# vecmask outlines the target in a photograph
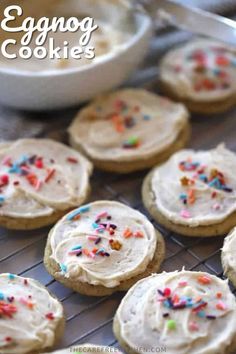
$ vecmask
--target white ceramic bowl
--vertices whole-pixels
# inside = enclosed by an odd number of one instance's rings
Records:
[[[150,18],[144,14],[140,13],[134,13],[135,20],[136,32],[122,47],[119,51],[102,56],[99,60],[93,64],[75,68],[44,72],[31,72],[5,68],[0,68],[0,104],[16,108],[30,110],[40,110],[57,109],[74,105],[90,99],[99,94],[117,87],[123,83],[138,66],[143,60],[147,52],[152,31],[152,23]]]

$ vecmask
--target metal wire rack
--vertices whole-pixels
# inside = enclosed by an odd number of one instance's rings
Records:
[[[38,230],[27,232],[17,232],[0,229],[0,272],[9,272],[37,279],[59,298],[64,305],[67,322],[65,333],[59,347],[66,347],[87,342],[103,345],[118,346],[112,331],[112,323],[113,317],[124,293],[118,293],[108,297],[94,298],[77,294],[58,283],[46,272],[42,261],[48,228]],[[182,237],[162,228],[152,220],[151,220],[164,236],[166,243],[166,257],[161,269],[168,271],[185,268],[192,270],[200,270],[212,273],[218,276],[223,277],[220,259],[220,251],[223,241],[223,237],[202,239],[198,238]],[[60,112],[33,114],[15,112],[0,108],[0,138],[11,139],[28,136],[48,137],[64,141],[66,128],[74,116],[75,110]],[[89,201],[102,199],[117,200],[141,211],[149,217],[142,204],[140,191],[143,179],[148,171],[122,176],[95,171],[92,181],[92,193]],[[211,148],[224,141],[229,148],[236,151],[236,109],[226,114],[211,117],[193,116],[192,121],[193,132],[190,147],[195,148],[206,149]],[[158,73],[157,66],[158,60],[167,48],[189,38],[189,34],[181,32],[170,32],[164,31],[152,41],[150,51],[145,64],[130,82],[132,86],[144,86],[158,92]]]

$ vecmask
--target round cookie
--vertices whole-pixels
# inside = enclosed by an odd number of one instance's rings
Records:
[[[236,228],[234,228],[224,240],[224,244],[222,250],[221,257],[224,274],[229,278],[232,283],[236,286],[236,235]]]
[[[0,274],[0,352],[6,354],[38,354],[50,349],[60,338],[63,335],[65,322],[64,317],[63,308],[60,302],[48,292],[46,288],[33,279],[25,278],[11,274]]]
[[[80,111],[75,119],[69,128],[70,142],[73,147],[86,154],[98,168],[112,172],[127,173],[151,167],[159,163],[164,161],[176,151],[184,147],[189,139],[190,132],[189,119],[189,115],[186,109],[183,105],[174,103],[167,99],[147,91],[140,89],[124,89],[98,98],[84,109]]]
[[[223,112],[234,106],[236,101],[236,52],[235,48],[230,47],[220,42],[210,39],[196,39],[168,52],[163,59],[160,66],[160,79],[165,93],[176,100],[183,102],[191,111],[199,113],[210,114]]]
[[[86,295],[97,296],[102,296],[129,289],[136,281],[150,274],[159,270],[165,251],[163,238],[143,214],[121,203],[110,201],[97,201],[75,210],[62,218],[50,232],[45,251],[44,263],[49,273],[57,280],[73,290]]]
[[[90,190],[89,181],[89,177],[92,172],[92,166],[90,162],[79,153],[60,143],[51,140],[43,139],[24,139],[13,142],[0,144],[0,225],[12,229],[33,229],[48,225],[54,222],[70,210],[83,203],[86,199]]]
[[[141,280],[132,287],[123,299],[115,315],[113,329],[116,337],[123,348],[129,353],[157,352],[158,349],[171,354],[206,354],[210,353],[219,354],[233,353],[236,349],[236,300],[230,290],[227,282],[207,273],[184,271],[157,274]]]
[[[147,176],[144,181],[142,189],[142,197],[145,206],[156,221],[173,231],[188,236],[196,236],[204,237],[221,235],[229,232],[236,223],[236,179],[233,171],[236,169],[236,155],[232,152],[226,149],[223,144],[214,149],[207,151],[203,151],[183,150],[173,155],[167,162],[151,171]]]
[[[73,353],[77,354],[82,353],[90,353],[94,354],[101,353],[109,353],[122,354],[122,352],[115,348],[114,347],[102,346],[91,344],[79,344],[79,345],[69,348],[56,351],[51,353],[52,354],[69,354]]]

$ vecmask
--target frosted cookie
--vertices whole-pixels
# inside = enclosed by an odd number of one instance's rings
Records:
[[[89,184],[89,177],[92,172],[92,166],[89,161],[77,152],[62,144],[51,140],[43,139],[25,139],[14,142],[0,144],[0,225],[13,229],[32,229],[41,227],[52,223],[57,220],[71,209],[83,203],[86,199],[90,189]]]
[[[183,150],[173,155],[167,162],[151,171],[144,180],[142,191],[143,201],[152,216],[161,224],[173,231],[188,236],[215,236],[224,234],[230,231],[236,224],[236,180],[234,171],[236,170],[236,155],[232,152],[228,150],[222,145],[214,149],[207,151],[203,151]]]
[[[224,244],[222,250],[221,257],[224,274],[229,278],[232,283],[236,286],[236,228],[234,228],[224,240]]]
[[[46,247],[44,261],[46,267],[49,273],[57,280],[73,290],[83,294],[95,296],[101,296],[111,294],[117,291],[127,290],[131,286],[138,280],[154,272],[158,271],[164,256],[164,242],[159,232],[155,230],[153,226],[143,214],[121,203],[110,201],[98,201],[72,211],[61,219],[50,232]]]
[[[144,353],[157,352],[157,348],[162,348],[164,352],[172,354],[218,354],[233,353],[236,348],[236,300],[230,290],[227,282],[207,273],[184,271],[158,274],[142,279],[130,289],[122,301],[115,316],[113,329],[116,337],[124,349],[129,353]]]
[[[100,346],[91,344],[79,344],[79,345],[66,349],[61,350],[50,353],[53,354],[68,354],[75,353],[73,354],[88,353],[96,354],[98,353],[102,354],[102,353],[106,354],[109,353],[122,354],[122,352],[117,349],[113,347],[104,346]]]
[[[70,142],[73,147],[85,153],[93,162],[99,168],[113,172],[126,173],[147,168],[164,161],[176,151],[185,146],[189,136],[189,130],[188,113],[183,105],[174,103],[165,98],[156,95],[147,91],[139,89],[125,89],[98,98],[79,113],[69,128]]]
[[[25,278],[11,274],[0,274],[0,353],[7,354],[34,354],[48,350],[59,340],[63,333],[64,329],[64,316],[62,306],[58,300],[48,292],[46,288],[33,279]]]
[[[236,50],[223,44],[223,43],[208,39],[196,39],[175,49],[170,51],[163,59],[160,68],[160,78],[165,92],[171,97],[186,104],[191,111],[208,114],[222,112],[234,106],[236,101]]]

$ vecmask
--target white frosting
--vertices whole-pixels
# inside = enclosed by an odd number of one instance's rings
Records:
[[[20,218],[23,217],[32,218],[42,216],[47,216],[58,210],[67,210],[82,203],[85,199],[89,184],[89,176],[92,171],[92,165],[81,154],[61,144],[51,140],[31,139],[24,139],[11,143],[2,145],[0,151],[0,200],[1,202],[0,215]]]
[[[96,354],[99,353],[111,353],[122,354],[122,352],[115,348],[106,346],[101,346],[90,344],[79,344],[79,345],[66,349],[61,350],[53,352],[51,353],[54,354],[63,354],[78,353],[78,354],[82,352],[83,353],[92,353]]]
[[[126,280],[144,272],[147,266],[153,258],[156,248],[156,236],[155,229],[145,216],[138,212],[118,202],[102,201],[98,201],[71,212],[58,222],[51,232],[50,237],[50,244],[52,251],[51,257],[62,267],[62,272],[64,276],[72,281],[78,281],[96,285],[101,285],[111,288],[119,285],[121,281]],[[69,253],[76,247],[82,249],[82,254],[78,255]],[[71,216],[79,213],[81,217],[77,220],[69,220]],[[115,249],[114,245],[110,244],[111,240],[121,246],[120,249]],[[98,252],[102,250],[108,254],[104,255]],[[99,215],[107,212],[104,217],[98,217]],[[97,238],[100,238],[100,242],[96,244]],[[88,238],[92,235],[94,239]],[[105,224],[102,229],[101,224]],[[95,254],[91,252],[95,249]],[[129,235],[126,239],[125,235]]]
[[[236,228],[234,228],[230,234],[224,239],[224,244],[222,250],[222,256],[224,267],[224,271],[227,272],[227,270],[232,270],[236,275],[236,256],[235,258],[236,252]]]
[[[99,98],[86,108],[80,112],[70,127],[69,131],[75,143],[80,145],[85,152],[91,157],[96,159],[122,161],[132,161],[135,159],[146,158],[163,151],[176,141],[177,137],[186,125],[188,118],[188,113],[183,105],[174,103],[165,98],[153,94],[144,90],[125,89]],[[138,144],[127,147],[126,144],[132,137]]]
[[[142,280],[134,285],[123,299],[117,311],[117,317],[120,327],[120,333],[123,340],[136,352],[152,352],[156,348],[165,347],[168,354],[222,354],[226,353],[226,349],[233,341],[236,335],[236,303],[235,298],[228,286],[228,282],[206,273],[185,271],[177,272],[165,273],[152,276]],[[169,297],[174,305],[186,304],[187,299],[189,305],[179,309],[168,308],[168,302],[167,297],[159,294],[165,292],[171,292]],[[200,309],[194,311],[194,309],[204,302],[208,303]],[[215,316],[211,320],[208,316]]]
[[[203,151],[183,150],[173,155],[169,160],[154,171],[151,183],[151,188],[155,201],[156,206],[161,213],[172,222],[185,225],[192,227],[196,227],[202,225],[210,225],[222,222],[236,210],[236,178],[234,172],[236,168],[236,155],[232,152],[227,150],[222,144],[215,149],[207,151]],[[193,164],[197,163],[199,165],[191,171],[186,170],[182,171],[179,166],[182,161],[189,161]],[[215,170],[224,175],[225,186],[229,191],[217,187],[219,177],[213,178]],[[182,179],[187,177],[188,185],[182,185]],[[205,176],[209,181],[204,181]],[[184,203],[187,199],[187,204]]]
[[[0,353],[9,354],[24,354],[42,350],[51,347],[55,341],[55,331],[57,330],[59,323],[63,318],[63,309],[59,301],[52,297],[45,288],[35,281],[35,280],[7,274],[0,274]]]
[[[236,94],[236,50],[214,40],[198,39],[190,42],[170,51],[164,58],[161,65],[161,79],[164,83],[168,84],[177,95],[185,99],[190,99],[196,101],[215,101],[228,98]]]

